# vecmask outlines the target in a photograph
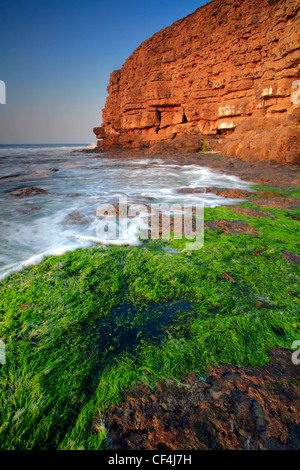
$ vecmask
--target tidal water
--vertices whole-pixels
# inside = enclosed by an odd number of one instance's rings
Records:
[[[233,204],[238,200],[220,197],[208,192],[184,194],[176,191],[181,188],[229,187],[251,190],[251,184],[243,181],[236,176],[226,175],[203,166],[171,164],[165,162],[163,158],[135,158],[123,160],[94,153],[80,153],[84,149],[92,148],[96,145],[42,145],[0,145],[0,279],[31,264],[36,264],[48,255],[60,255],[67,251],[89,246],[97,242],[106,243],[97,232],[98,217],[96,213],[99,205],[118,202],[120,196],[128,198],[128,203],[159,204],[196,204],[206,207]],[[138,231],[129,230],[115,242],[125,244],[139,244]]]

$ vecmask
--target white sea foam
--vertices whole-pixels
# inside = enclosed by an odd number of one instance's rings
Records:
[[[79,153],[83,149],[92,149],[96,144],[86,145],[70,145],[0,146],[0,177],[2,177],[0,189],[0,279],[29,265],[40,263],[45,256],[62,254],[68,251],[94,244],[137,245],[141,243],[139,237],[140,231],[148,228],[145,222],[145,214],[134,217],[126,227],[116,226],[118,237],[99,231],[99,219],[96,215],[98,204],[109,203],[118,203],[120,195],[126,195],[130,204],[179,204],[213,207],[223,204],[235,204],[241,200],[225,198],[204,191],[205,187],[229,187],[251,190],[251,184],[245,182],[233,175],[228,175],[196,165],[165,164],[163,159],[133,159],[131,162],[102,157],[95,159],[93,153]],[[16,190],[25,187],[32,187],[44,189],[45,193],[35,193],[23,198],[15,197]],[[184,194],[177,191],[181,188],[197,188],[203,188],[203,191]]]
[[[69,251],[73,251],[78,248],[79,248],[78,243],[74,243],[68,245],[60,246],[56,246],[42,253],[37,254],[30,257],[21,262],[8,265],[4,268],[0,268],[0,281],[7,277],[9,275],[21,271],[27,267],[39,264],[48,256],[61,256]],[[84,240],[80,241],[86,243],[81,243],[81,248],[86,248],[92,244],[92,241]]]

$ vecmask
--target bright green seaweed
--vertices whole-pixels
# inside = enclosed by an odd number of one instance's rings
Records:
[[[199,251],[184,252],[185,240],[145,241],[142,247],[95,247],[68,253],[60,257],[49,257],[42,263],[10,276],[0,284],[0,339],[5,341],[7,362],[0,366],[0,392],[1,398],[0,449],[106,449],[107,444],[105,427],[98,424],[98,432],[91,432],[93,419],[121,400],[125,389],[134,385],[137,379],[155,388],[156,380],[182,381],[192,369],[200,376],[205,375],[207,364],[218,363],[259,366],[268,363],[270,350],[275,346],[290,349],[294,340],[299,339],[299,268],[282,257],[283,250],[299,254],[299,223],[290,216],[297,212],[270,209],[271,218],[251,218],[224,207],[206,210],[204,219],[243,219],[258,230],[258,238],[247,235],[225,234],[220,231],[205,230],[205,246]],[[237,283],[222,277],[226,271]],[[254,204],[246,203],[241,207],[256,208]],[[165,250],[170,246],[175,249],[171,252]]]

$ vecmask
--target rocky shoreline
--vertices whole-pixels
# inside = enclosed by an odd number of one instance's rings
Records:
[[[7,355],[10,374],[0,375],[0,385],[4,404],[0,435],[0,449],[128,449],[177,450],[244,449],[300,449],[299,411],[300,381],[299,366],[292,362],[293,342],[299,340],[299,271],[300,257],[299,234],[300,201],[299,166],[264,162],[250,162],[224,157],[220,153],[164,155],[163,162],[181,165],[203,165],[221,173],[235,175],[256,184],[249,190],[209,185],[205,187],[179,187],[180,196],[206,191],[224,197],[224,206],[205,208],[205,242],[202,250],[186,251],[185,240],[142,240],[141,246],[106,246],[101,244],[67,253],[62,256],[49,256],[44,261],[5,278],[0,284],[1,335],[7,346]],[[106,158],[114,169],[133,169],[135,160],[144,160],[138,171],[159,164],[161,156],[138,150],[96,151],[89,151],[94,159]],[[36,185],[12,191],[9,197],[18,200],[45,195]],[[88,223],[87,215],[75,210],[64,222],[67,226]],[[226,205],[226,198],[237,199],[236,205]]]
[[[95,153],[95,159],[109,158],[113,160],[129,161],[133,159],[138,160],[149,159],[148,165],[151,165],[151,161],[160,158],[166,163],[184,165],[201,165],[219,171],[237,176],[246,181],[270,186],[278,188],[293,187],[300,187],[300,173],[298,164],[283,165],[279,163],[269,161],[257,162],[245,161],[235,158],[229,158],[225,156],[220,152],[198,153],[197,152],[176,154],[171,153],[163,155],[151,151],[147,149],[117,149],[105,150],[98,148],[91,150],[83,150],[82,153]]]

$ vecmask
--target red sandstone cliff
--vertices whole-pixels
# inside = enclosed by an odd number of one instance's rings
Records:
[[[299,0],[214,0],[187,17],[160,31],[140,45],[126,61],[121,69],[112,73],[108,89],[109,95],[104,109],[102,126],[94,129],[100,148],[128,147],[150,147],[154,152],[179,150],[183,152],[196,151],[202,148],[202,143],[205,139],[213,149],[221,150],[223,154],[248,160],[273,160],[283,163],[300,163],[299,141],[300,101],[300,4]]]

